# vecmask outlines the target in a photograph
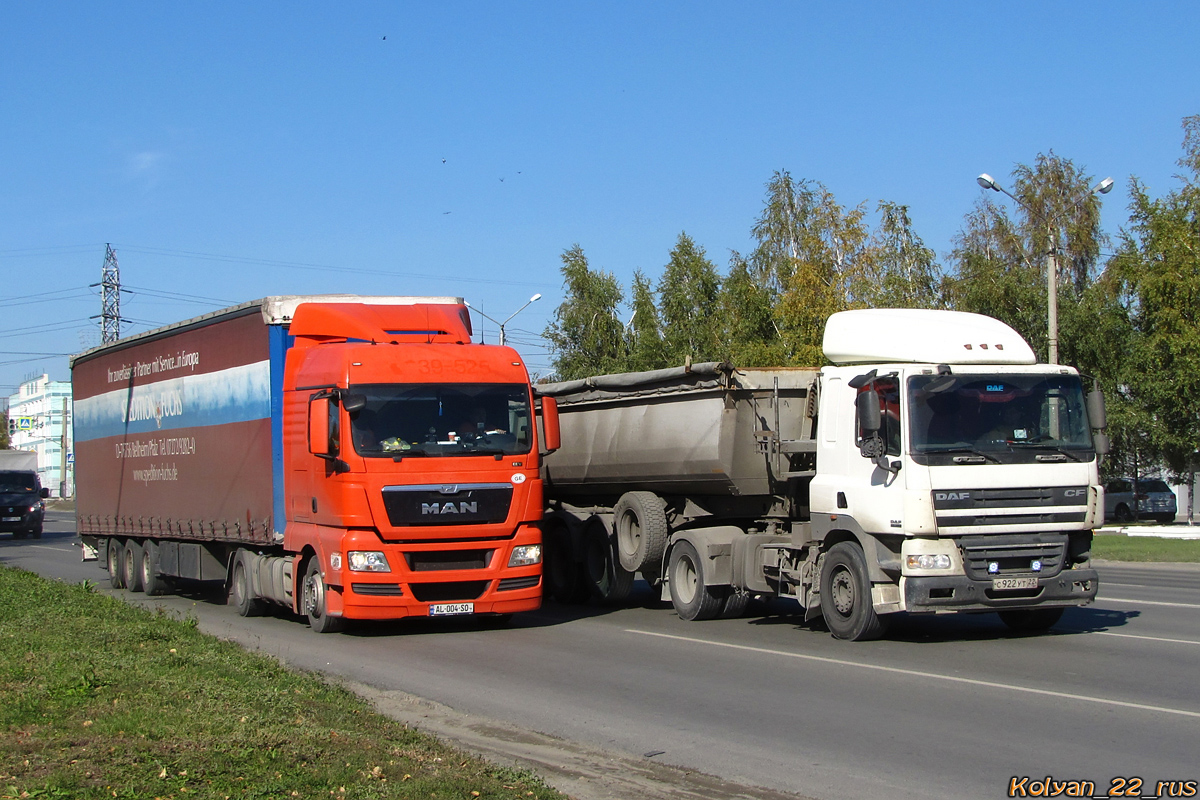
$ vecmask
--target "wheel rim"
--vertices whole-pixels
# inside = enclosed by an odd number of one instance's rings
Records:
[[[627,556],[631,557],[637,554],[642,536],[641,528],[636,515],[630,511],[626,511],[622,516],[618,531],[618,538],[623,553]]]
[[[143,552],[142,567],[142,577],[143,585],[149,585],[153,579],[150,560]]]
[[[697,569],[687,554],[682,554],[677,561],[673,581],[676,585],[676,590],[681,600],[685,603],[689,603],[695,598],[699,581]]]
[[[323,599],[324,587],[319,572],[311,573],[305,583],[305,610],[310,617],[318,618],[322,616],[324,604]]]
[[[244,603],[246,595],[246,588],[245,584],[246,578],[244,567],[239,563],[235,569],[233,585],[234,600],[236,605],[240,606]]]
[[[831,577],[831,593],[834,607],[838,614],[848,617],[854,608],[855,596],[855,589],[852,577],[847,569],[842,568],[837,570]]]

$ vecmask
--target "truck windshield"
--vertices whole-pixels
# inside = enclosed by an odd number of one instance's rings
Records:
[[[1094,454],[1081,383],[1076,375],[1006,375],[912,376],[908,383],[911,452],[917,462],[926,464],[977,463],[1027,463],[1051,460],[1090,460]]]
[[[352,441],[356,452],[365,457],[450,456],[489,454],[517,455],[529,452],[531,443],[528,387],[520,384],[455,384],[389,385],[351,385],[347,394],[364,396],[365,406],[350,415]]]
[[[33,473],[11,472],[0,472],[0,491],[7,492],[26,492],[36,490],[36,479]]]

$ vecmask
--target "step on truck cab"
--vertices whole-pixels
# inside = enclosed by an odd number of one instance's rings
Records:
[[[587,379],[538,387],[556,400],[564,447],[545,460],[547,589],[562,600],[627,596],[636,571],[658,588],[686,620],[740,615],[751,597],[788,597],[800,602],[807,617],[822,616],[835,637],[856,640],[882,636],[893,614],[997,611],[1007,625],[1027,631],[1054,625],[1064,608],[1092,602],[1099,583],[1089,561],[1092,530],[1103,522],[1103,491],[1098,478],[1098,456],[1107,451],[1102,395],[1086,392],[1075,368],[1038,363],[1027,343],[1007,325],[981,315],[931,310],[879,309],[836,313],[827,322],[823,350],[833,365],[822,368],[742,369],[719,363]]]
[[[541,606],[541,491],[539,446],[554,445],[554,424],[542,442],[533,421],[533,397],[524,361],[512,348],[473,344],[467,308],[460,298],[329,296],[273,296],[104,345],[73,358],[78,528],[87,553],[103,557],[114,587],[160,594],[182,580],[222,582],[240,614],[255,615],[272,603],[306,616],[317,632],[337,630],[348,620],[475,614],[505,615]]]

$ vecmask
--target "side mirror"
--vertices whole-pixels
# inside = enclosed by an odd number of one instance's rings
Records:
[[[42,487],[39,492],[39,498],[45,499],[50,497],[50,492],[49,488]]]
[[[858,424],[864,438],[872,434],[878,433],[882,426],[879,393],[872,389],[858,394],[856,400],[856,405]]]
[[[543,446],[547,454],[560,448],[561,441],[558,410],[556,398],[544,395],[541,399],[542,417],[542,424],[544,439]]]
[[[320,395],[310,400],[309,405],[308,430],[308,442],[309,452],[320,457],[334,457],[329,424],[331,405],[331,398],[327,395]]]
[[[1090,392],[1087,396],[1087,411],[1090,424],[1093,429],[1103,429],[1107,427],[1106,422],[1106,413],[1104,395],[1099,389]]]
[[[1093,444],[1093,448],[1097,455],[1106,455],[1110,453],[1111,449],[1111,443],[1109,437],[1106,433],[1098,431],[1092,434]]]

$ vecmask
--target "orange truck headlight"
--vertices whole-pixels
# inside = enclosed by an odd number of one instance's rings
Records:
[[[509,567],[517,567],[533,565],[541,562],[542,558],[542,549],[540,544],[533,544],[531,545],[522,545],[513,548],[508,564]]]
[[[350,571],[357,572],[391,572],[390,566],[384,553],[380,551],[350,551],[346,554]]]

